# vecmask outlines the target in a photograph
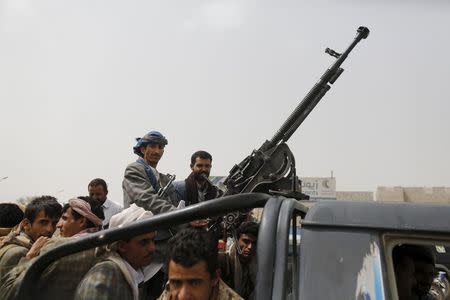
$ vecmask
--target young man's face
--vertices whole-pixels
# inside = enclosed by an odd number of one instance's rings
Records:
[[[157,168],[156,167],[164,152],[164,145],[156,144],[148,144],[146,145],[141,147],[140,150],[143,155],[143,159],[151,166],[155,168]]]
[[[40,236],[51,237],[56,229],[56,225],[58,222],[58,218],[51,218],[45,214],[45,210],[40,210],[36,216],[32,224],[28,219],[24,219],[23,223],[23,227],[26,234],[35,242]]]
[[[196,157],[195,163],[192,165],[191,163],[191,170],[195,173],[201,175],[199,174],[204,174],[207,176],[209,176],[212,165],[212,163],[210,159],[205,159],[198,157]]]
[[[207,266],[206,261],[203,260],[199,262],[191,267],[185,267],[171,260],[169,263],[168,278],[169,276],[169,284],[171,299],[184,300],[208,300],[213,292],[214,288],[218,283],[219,278],[217,273],[212,276],[207,270]]]
[[[85,217],[81,216],[79,219],[75,219],[73,216],[71,207],[69,207],[63,214],[60,219],[56,227],[60,229],[60,235],[63,237],[70,237],[76,234],[85,229],[86,229],[87,225],[87,221]]]
[[[106,201],[107,197],[107,190],[106,192],[102,185],[96,185],[94,186],[90,186],[88,187],[89,197],[90,197],[103,204]]]
[[[253,235],[241,234],[238,241],[238,245],[241,251],[241,260],[247,261],[249,260],[255,255],[256,251],[256,245],[257,239]]]
[[[153,232],[134,237],[127,241],[119,241],[118,247],[118,251],[122,258],[126,260],[132,267],[136,269],[149,265],[151,262],[152,255],[155,250],[155,245],[154,240],[157,233]]]

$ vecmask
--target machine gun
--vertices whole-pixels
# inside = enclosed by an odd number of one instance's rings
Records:
[[[158,191],[157,192],[157,196],[160,198],[164,197],[167,191],[167,190],[171,184],[172,184],[176,177],[176,175],[173,175],[167,174],[167,176],[169,180],[167,184],[163,187],[160,187]]]
[[[348,48],[341,54],[329,48],[324,51],[337,59],[325,72],[320,79],[300,103],[276,133],[270,140],[266,140],[260,148],[255,150],[240,163],[232,168],[224,182],[227,188],[224,196],[241,193],[256,192],[261,192],[280,195],[301,200],[310,198],[301,192],[301,184],[296,174],[295,164],[295,160],[294,156],[286,143],[292,135],[302,123],[330,88],[330,84],[333,84],[344,71],[340,66],[358,43],[369,35],[369,29],[361,26],[357,31],[357,35]]]

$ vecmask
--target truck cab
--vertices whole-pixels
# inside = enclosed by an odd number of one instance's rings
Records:
[[[259,207],[263,208],[260,224],[257,247],[258,272],[256,282],[256,299],[400,299],[403,291],[396,279],[396,270],[393,253],[396,248],[405,245],[418,245],[436,249],[436,270],[432,275],[436,277],[436,286],[440,286],[438,298],[448,299],[448,265],[445,265],[446,250],[450,245],[450,206],[426,204],[337,201],[304,201],[258,193],[248,193],[229,196],[193,205],[183,209],[155,216],[150,219],[116,229],[109,229],[62,245],[40,256],[28,269],[16,294],[18,299],[37,299],[40,276],[50,264],[63,257],[92,248],[148,232],[191,221]]]

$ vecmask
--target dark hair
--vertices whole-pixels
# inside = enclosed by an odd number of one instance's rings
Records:
[[[38,197],[32,200],[26,207],[24,214],[24,218],[28,219],[30,222],[32,224],[37,216],[42,209],[46,216],[50,218],[60,218],[62,211],[62,206],[57,201],[55,197],[46,195],[44,196]]]
[[[105,219],[103,209],[101,205],[94,199],[90,197],[86,196],[80,196],[76,198],[86,201],[91,207],[91,212],[101,219],[103,220]],[[71,213],[74,219],[77,220],[83,216],[73,209],[72,208]],[[87,228],[97,227],[97,225],[93,224],[90,220],[86,218],[87,224]],[[65,213],[70,207],[69,203],[66,203],[62,209],[62,213]]]
[[[217,241],[212,234],[204,229],[198,228],[188,228],[179,232],[168,241],[168,252],[167,267],[168,269],[169,262],[172,261],[185,267],[189,268],[202,261],[205,261],[207,266],[207,270],[211,276],[214,276],[216,271],[218,268],[218,252]]]
[[[196,151],[196,152],[192,154],[191,159],[191,165],[194,165],[197,157],[201,158],[202,159],[208,159],[212,161],[212,156],[208,152],[200,150],[201,151]]]
[[[409,257],[411,258],[410,254],[408,250],[407,245],[398,245],[393,248],[392,254],[393,264],[396,269],[402,262],[404,257]]]
[[[412,257],[414,261],[422,262],[434,265],[436,260],[434,252],[432,248],[432,246],[422,245],[407,245],[410,249],[411,257]]]
[[[107,184],[106,184],[105,180],[104,180],[100,178],[94,178],[96,179],[91,180],[89,184],[88,185],[88,189],[91,186],[100,186],[98,185],[102,186],[104,191],[107,192],[108,190]]]
[[[19,224],[23,219],[24,215],[24,213],[20,207],[17,204],[13,203],[0,203],[0,227],[10,228],[15,226]]]
[[[405,244],[397,246],[393,249],[393,256],[394,266],[402,257],[406,256],[410,257],[414,262],[418,261],[427,263],[435,265],[435,256],[433,251],[430,246],[422,245],[418,245]]]
[[[258,237],[259,224],[255,222],[251,221],[247,221],[247,222],[240,223],[242,224],[238,227],[237,232],[238,239],[242,234],[250,235],[256,238]]]

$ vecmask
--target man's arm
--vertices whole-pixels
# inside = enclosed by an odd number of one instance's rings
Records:
[[[6,250],[2,256],[0,262],[0,280],[1,280],[3,276],[16,266],[18,265],[22,258],[26,256],[28,249],[24,247],[14,245],[9,247],[7,245],[3,247],[7,247],[10,249],[3,249]]]
[[[155,215],[176,209],[168,200],[162,199],[157,197],[156,192],[153,187],[152,187],[145,171],[145,167],[137,164],[126,167],[123,183],[124,201],[124,206],[128,206],[133,203],[147,210],[151,211]]]

